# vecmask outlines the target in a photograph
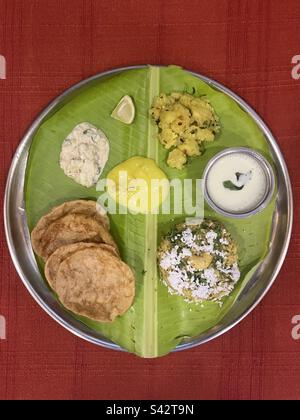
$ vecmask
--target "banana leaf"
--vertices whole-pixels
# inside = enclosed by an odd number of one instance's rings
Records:
[[[78,123],[87,121],[102,129],[110,140],[111,151],[108,163],[101,178],[105,178],[109,171],[121,162],[133,156],[142,156],[154,159],[170,179],[200,179],[210,158],[225,148],[237,146],[250,147],[260,152],[272,163],[272,158],[264,135],[251,117],[247,114],[231,99],[189,73],[175,66],[165,68],[151,67],[127,71],[94,83],[86,90],[80,92],[44,121],[33,139],[27,167],[25,191],[26,210],[30,232],[41,217],[53,207],[66,201],[76,199],[98,199],[96,188],[85,189],[65,176],[58,164],[62,142]],[[122,259],[135,271],[137,292],[134,304],[130,310],[111,324],[104,324],[77,316],[82,322],[130,352],[145,358],[158,357],[169,353],[184,340],[195,337],[218,324],[229,310],[259,264],[267,254],[275,204],[275,197],[271,204],[262,212],[248,219],[238,220],[222,217],[205,205],[205,217],[219,220],[225,224],[238,244],[242,278],[231,296],[225,299],[222,307],[211,301],[200,305],[186,303],[181,297],[170,295],[160,280],[157,265],[157,248],[163,235],[169,232],[176,223],[184,220],[187,215],[111,215],[112,233],[120,248]],[[153,98],[161,92],[170,93],[174,91],[193,91],[197,96],[206,95],[220,117],[222,129],[215,142],[206,145],[204,156],[193,160],[183,171],[171,170],[166,164],[167,152],[157,141],[157,128],[148,115]],[[124,95],[133,96],[138,114],[133,124],[128,126],[112,119],[109,114]],[[37,259],[43,277],[43,263]]]

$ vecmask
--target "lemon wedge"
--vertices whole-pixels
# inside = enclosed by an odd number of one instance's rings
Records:
[[[111,117],[121,122],[129,125],[132,124],[135,118],[135,106],[133,101],[131,97],[127,95],[121,99],[121,100],[111,115]]]

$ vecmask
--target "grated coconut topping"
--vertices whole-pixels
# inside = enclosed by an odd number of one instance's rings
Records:
[[[222,304],[222,299],[230,294],[234,289],[241,276],[237,262],[231,265],[227,265],[227,258],[229,254],[225,248],[231,243],[226,237],[228,233],[224,228],[221,232],[221,239],[217,233],[212,230],[208,231],[204,237],[199,242],[199,235],[195,234],[190,227],[186,227],[183,231],[176,234],[174,240],[179,244],[164,252],[159,261],[160,268],[164,271],[164,281],[171,294],[176,294],[185,297],[185,301],[200,303],[204,301],[211,300]],[[190,258],[196,256],[202,256],[207,253],[213,257],[213,262],[206,268],[202,270],[197,270],[190,261]]]

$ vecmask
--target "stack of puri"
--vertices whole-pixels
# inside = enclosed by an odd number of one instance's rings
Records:
[[[35,253],[43,259],[46,264],[45,269],[45,275],[49,284],[65,307],[74,313],[101,322],[113,322],[116,317],[125,313],[132,305],[135,293],[135,279],[132,270],[121,260],[118,248],[110,233],[110,225],[108,216],[102,212],[96,202],[92,201],[77,200],[77,201],[68,202],[54,209],[40,220],[31,235],[32,245]]]

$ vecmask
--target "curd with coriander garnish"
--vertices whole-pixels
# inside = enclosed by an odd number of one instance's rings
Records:
[[[245,148],[233,148],[225,150],[214,157],[208,164],[204,174],[204,189],[205,197],[209,205],[218,213],[231,217],[248,217],[257,213],[265,208],[268,204],[273,196],[275,184],[274,175],[271,165],[262,155],[251,149]]]

